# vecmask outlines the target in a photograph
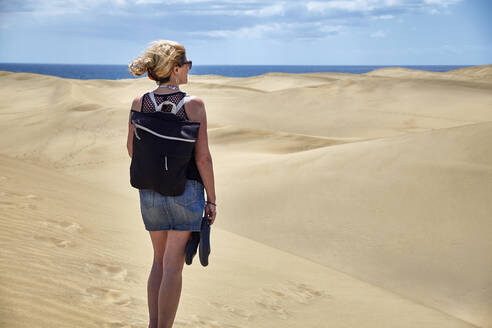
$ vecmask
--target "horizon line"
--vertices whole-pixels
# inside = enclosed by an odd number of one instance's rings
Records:
[[[492,63],[488,64],[194,64],[195,67],[208,66],[479,66],[488,65],[492,64]],[[56,63],[34,62],[0,62],[0,64],[31,64],[54,65],[82,65],[105,66],[128,66],[128,64],[106,64],[84,63]]]

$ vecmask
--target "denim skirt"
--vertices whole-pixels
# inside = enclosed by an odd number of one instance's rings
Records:
[[[187,179],[184,194],[177,196],[164,196],[150,189],[139,189],[141,213],[146,230],[150,231],[167,230],[200,231],[202,219],[205,207],[204,188],[203,184],[197,180]]]

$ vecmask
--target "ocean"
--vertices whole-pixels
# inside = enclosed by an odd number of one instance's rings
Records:
[[[384,67],[399,67],[436,72],[443,72],[459,68],[475,66],[476,65],[369,65],[325,65],[321,66],[317,65],[194,65],[189,75],[207,75],[211,74],[232,77],[246,77],[259,75],[271,72],[294,73],[330,72],[360,74]],[[14,72],[25,72],[51,75],[65,78],[80,79],[84,80],[89,79],[103,79],[116,80],[121,79],[136,78],[129,73],[126,65],[103,65],[81,64],[50,64],[28,63],[0,63],[0,70]]]

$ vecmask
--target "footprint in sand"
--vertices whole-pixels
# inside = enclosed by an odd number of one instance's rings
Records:
[[[300,303],[304,304],[308,304],[322,297],[332,297],[324,291],[310,286],[304,283],[297,283],[290,281],[287,282],[289,283],[288,288],[289,294],[292,299]]]
[[[37,200],[35,201],[42,200],[43,198],[35,194],[27,194],[14,192],[10,192],[11,195],[17,197],[18,199]]]
[[[106,322],[108,321],[104,322],[98,322],[97,325],[98,327],[107,328],[147,328],[149,325],[146,323],[136,324],[126,323],[119,321],[112,321]]]
[[[128,324],[118,321],[114,321],[112,322],[105,322],[101,323],[98,325],[99,327],[108,328],[146,328],[149,326],[145,324],[138,325]]]
[[[73,241],[54,237],[38,235],[35,235],[33,238],[51,246],[57,246],[55,247],[65,248],[72,247],[75,245]]]
[[[287,283],[281,285],[274,288],[261,288],[264,294],[268,295],[275,298],[280,299],[297,302],[303,304],[308,304],[318,298],[325,296],[330,296],[323,291],[310,286],[304,283],[296,283],[292,281],[287,281]]]
[[[217,308],[221,310],[226,311],[240,318],[245,319],[250,319],[252,315],[248,312],[239,308],[229,305],[216,302],[208,302],[208,304],[212,305]]]
[[[88,273],[109,278],[115,280],[129,282],[137,282],[137,280],[131,279],[128,276],[128,271],[123,267],[119,265],[115,264],[111,264],[92,262],[94,263],[85,263],[84,271]]]
[[[83,298],[87,301],[91,301],[98,300],[106,304],[114,304],[123,306],[127,306],[133,304],[133,298],[130,296],[125,294],[119,290],[115,289],[108,288],[102,287],[90,287],[85,290],[86,294]]]
[[[81,232],[84,230],[80,224],[79,223],[67,220],[60,220],[48,219],[42,222],[45,226],[52,227],[66,231],[71,233],[78,232],[76,233]]]
[[[262,309],[275,314],[282,319],[287,319],[290,314],[288,308],[296,307],[300,304],[309,304],[322,297],[332,297],[324,291],[310,286],[304,283],[298,283],[291,281],[286,281],[288,282],[272,287],[260,288],[260,294],[255,301],[256,304],[262,308]]]
[[[61,220],[48,219],[40,222],[46,227],[53,228],[57,230],[62,230],[63,232],[67,232],[71,233],[78,232],[82,231],[82,227],[78,223],[66,220]],[[59,247],[63,248],[67,248],[75,246],[77,244],[73,240],[44,235],[35,235],[34,238],[45,243]]]
[[[37,209],[36,205],[31,201],[37,201],[43,199],[37,195],[31,194],[24,194],[15,192],[11,192],[1,191],[0,196],[3,198],[0,201],[0,208],[7,209],[21,209],[25,208],[32,209]]]
[[[290,314],[284,307],[280,300],[263,296],[260,296],[259,298],[255,300],[255,303],[264,310],[270,313],[272,313],[278,316],[279,318],[286,319],[290,316]]]
[[[243,326],[223,323],[217,321],[210,317],[200,316],[196,315],[192,315],[190,320],[186,320],[176,319],[174,323],[173,327],[194,328],[198,327],[201,328],[239,328]]]

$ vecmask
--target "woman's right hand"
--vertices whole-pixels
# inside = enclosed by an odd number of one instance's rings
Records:
[[[216,206],[212,204],[208,203],[206,203],[205,211],[205,215],[209,220],[211,225],[213,224],[216,216]]]

